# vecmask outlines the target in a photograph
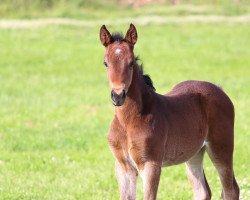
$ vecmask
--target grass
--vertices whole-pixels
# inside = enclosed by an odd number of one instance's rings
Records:
[[[216,15],[235,15],[250,14],[250,4],[248,0],[233,0],[235,1],[223,0],[218,1],[212,0],[180,0],[180,5],[175,5],[169,4],[170,0],[166,0],[165,3],[159,4],[152,4],[141,7],[132,7],[134,6],[118,3],[122,0],[49,0],[20,0],[16,1],[6,0],[1,0],[0,5],[0,18],[39,18],[62,17],[86,19],[84,20],[105,18],[112,19],[117,17],[122,18],[127,16],[131,17],[141,15],[156,15],[167,16],[176,15],[180,16],[191,15],[207,15],[211,14]]]
[[[110,102],[108,84],[103,63],[103,54],[104,50],[99,41],[99,27],[89,29],[72,27],[54,27],[36,29],[16,30],[0,30],[0,86],[0,117],[0,199],[118,199],[118,191],[113,168],[114,159],[107,145],[106,134],[113,115],[113,109]],[[250,37],[250,31],[249,24],[189,24],[177,25],[173,24],[162,26],[154,25],[138,27],[139,39],[135,49],[142,59],[145,66],[145,71],[151,75],[158,92],[165,93],[175,84],[183,80],[192,79],[207,80],[222,86],[234,102],[236,110],[235,143],[235,171],[237,179],[242,191],[242,199],[250,199],[250,167],[250,149],[249,145],[250,135],[250,126],[249,122],[250,114],[249,102],[250,94]],[[184,164],[164,169],[162,175],[157,199],[192,199],[191,188],[186,177]],[[205,171],[215,199],[219,198],[221,189],[217,173],[207,157],[205,163]],[[139,180],[138,193],[138,199],[142,199],[142,184]],[[127,26],[111,27],[111,30],[126,30]]]

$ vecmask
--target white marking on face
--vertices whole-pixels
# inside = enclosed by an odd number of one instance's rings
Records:
[[[119,48],[115,50],[115,54],[118,55],[121,53],[121,48],[120,50]]]

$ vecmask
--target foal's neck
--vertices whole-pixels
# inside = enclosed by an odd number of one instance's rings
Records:
[[[121,125],[125,127],[135,120],[135,118],[137,118],[143,115],[144,113],[150,98],[151,92],[149,88],[146,84],[143,78],[142,72],[140,70],[138,65],[136,65],[134,69],[133,74],[131,85],[130,85],[124,105],[115,108],[115,112],[117,117],[121,124]]]

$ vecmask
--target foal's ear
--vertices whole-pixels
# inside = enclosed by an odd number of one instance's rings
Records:
[[[134,46],[137,40],[137,32],[135,26],[132,24],[130,24],[130,26],[127,32],[125,37],[125,41],[129,43],[130,45]]]
[[[102,44],[106,47],[111,43],[111,35],[107,29],[105,25],[101,25],[103,26],[100,28],[100,40]]]

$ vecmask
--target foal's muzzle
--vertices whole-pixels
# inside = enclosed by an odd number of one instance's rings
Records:
[[[114,106],[119,106],[123,105],[124,102],[126,97],[126,93],[125,90],[121,90],[123,91],[119,94],[117,94],[113,89],[111,92],[111,96],[112,102]]]

